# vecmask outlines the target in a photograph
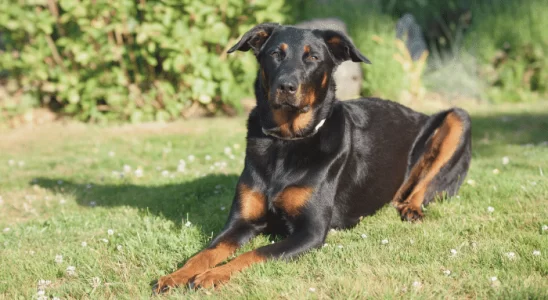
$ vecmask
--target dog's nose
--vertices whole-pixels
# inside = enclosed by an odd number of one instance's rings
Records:
[[[295,82],[289,81],[284,81],[279,84],[278,89],[281,93],[295,94],[297,89],[297,85]]]

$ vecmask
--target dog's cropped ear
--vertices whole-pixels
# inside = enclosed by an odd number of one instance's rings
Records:
[[[254,50],[255,55],[257,55],[261,47],[268,39],[276,28],[280,26],[279,24],[275,23],[264,23],[256,26],[244,34],[240,41],[226,52],[231,53],[237,50],[243,51],[247,51],[250,49]]]
[[[354,62],[363,62],[368,64],[372,64],[355,46],[349,38],[343,33],[338,31],[330,30],[320,30],[319,33],[323,38],[331,53],[335,59],[337,64],[339,64],[345,61],[350,60]]]

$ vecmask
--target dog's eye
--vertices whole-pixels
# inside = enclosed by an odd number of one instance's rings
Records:
[[[278,58],[280,57],[280,53],[279,51],[275,51],[270,54],[273,58]]]
[[[313,61],[317,61],[319,59],[318,56],[312,55],[311,55],[307,57],[309,59],[307,60]]]

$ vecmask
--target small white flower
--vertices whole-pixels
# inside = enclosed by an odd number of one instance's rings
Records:
[[[180,160],[177,168],[177,172],[185,172],[186,166],[186,162],[184,160]]]
[[[55,262],[59,264],[63,262],[63,256],[58,254],[57,256],[56,254],[54,261],[55,259]]]
[[[51,280],[47,280],[41,279],[38,281],[38,289],[41,290],[45,289],[45,288],[51,284]]]
[[[224,206],[222,206],[220,207],[221,211],[223,211],[227,208]]]
[[[542,225],[541,229],[543,230],[541,231],[548,231],[548,225]]]
[[[59,204],[64,205],[66,202],[67,201],[63,198],[59,200]]]
[[[475,186],[476,182],[474,180],[470,179],[468,181],[467,179],[467,184],[473,186]]]
[[[232,153],[232,149],[230,147],[226,147],[224,148],[224,152],[226,155],[230,155]]]
[[[193,224],[189,221],[187,221],[185,224],[186,227],[189,227]]]
[[[114,234],[114,230],[110,229],[108,229],[107,232],[108,235],[112,236]]]
[[[122,245],[117,245],[116,248],[118,251],[122,251],[123,248]]]
[[[113,151],[109,151],[108,154],[109,157],[114,157],[115,156],[115,152]]]
[[[87,247],[87,242],[83,241],[82,243],[81,241],[81,246],[83,247]]]
[[[7,227],[3,229],[3,232],[7,233],[8,232],[12,229],[8,227]]]
[[[492,276],[491,278],[490,276],[490,281],[492,282],[496,282],[498,280],[496,276]]]
[[[58,185],[62,185],[64,183],[63,180],[58,180],[57,183]]]
[[[502,159],[502,163],[503,165],[507,165],[510,161],[509,157],[508,156],[504,156]]]
[[[313,293],[316,292],[316,288],[310,287],[309,290],[309,292]]]
[[[76,271],[75,273],[76,268],[73,266],[68,266],[66,270],[66,272],[68,276],[72,276],[76,275]]]
[[[443,271],[444,275],[449,276],[451,273],[451,271],[449,270],[445,270]]]
[[[450,252],[452,256],[455,256],[457,254],[457,250],[455,249],[451,249]]]
[[[11,158],[8,162],[8,165],[12,166],[15,165],[15,161],[12,159]]]
[[[134,171],[134,175],[139,178],[142,177],[143,177],[144,173],[142,168],[140,167],[139,167]]]
[[[508,259],[512,260],[516,258],[516,256],[514,252],[508,252],[504,254],[506,255]]]
[[[389,243],[388,239],[383,239],[381,242],[381,244],[385,245]]]
[[[330,245],[328,243],[324,243],[322,247],[326,247]]]
[[[540,256],[541,254],[541,252],[539,250],[535,250],[531,253],[535,256]]]
[[[489,207],[488,205],[487,210],[489,213],[493,213],[495,211],[494,207],[490,206]]]
[[[110,242],[109,241],[109,240],[104,238],[100,240],[103,242],[106,243]]]
[[[492,172],[494,172],[492,173],[496,175],[500,173],[500,170],[495,168],[495,170],[494,168]]]
[[[123,166],[123,172],[126,173],[130,173],[132,171],[132,167],[126,164]]]
[[[19,161],[18,164],[19,167],[23,167],[25,164],[25,162],[23,161]]]
[[[340,249],[344,248],[342,247],[344,246],[339,244],[337,247]]]
[[[416,242],[412,239],[410,239],[410,244],[414,244]]]
[[[229,158],[232,160],[236,159],[235,158],[235,156],[231,154],[230,156],[229,154]]]
[[[60,300],[60,298],[58,297],[53,297],[52,300]]]
[[[163,170],[161,173],[162,176],[164,177],[168,177],[169,175],[169,171],[167,170]]]
[[[414,281],[412,284],[413,287],[417,289],[422,287],[422,284],[418,281]]]
[[[365,239],[366,237],[367,239],[367,235],[365,234],[361,234],[361,238]]]
[[[217,190],[221,189],[222,187],[222,185],[216,185],[215,188]]]
[[[233,147],[235,150],[240,149],[240,145],[238,144],[233,144]]]
[[[92,287],[97,288],[101,283],[101,282],[100,278],[96,277],[93,277],[91,281]]]
[[[187,158],[189,162],[191,162],[195,161],[195,156],[193,155],[189,155]]]
[[[88,204],[92,207],[94,207],[98,204],[94,201],[92,201]]]
[[[206,162],[207,161],[211,160],[211,156],[210,155],[206,155],[205,158]]]
[[[37,291],[37,295],[40,297],[41,296],[45,296],[45,290],[40,289],[40,290]]]

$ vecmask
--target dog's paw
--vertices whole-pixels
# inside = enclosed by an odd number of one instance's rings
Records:
[[[230,273],[225,271],[221,268],[217,268],[211,269],[195,277],[193,281],[193,288],[205,288],[218,287],[223,284],[227,282],[230,278]]]
[[[414,206],[409,203],[402,203],[396,206],[396,207],[400,215],[402,221],[415,222],[421,221],[423,219],[424,215],[420,206],[416,207]]]
[[[158,280],[156,284],[153,285],[152,290],[153,295],[162,294],[168,292],[172,289],[178,286],[183,286],[188,284],[192,280],[192,276],[189,276],[185,274],[181,274],[176,272],[162,277]]]

